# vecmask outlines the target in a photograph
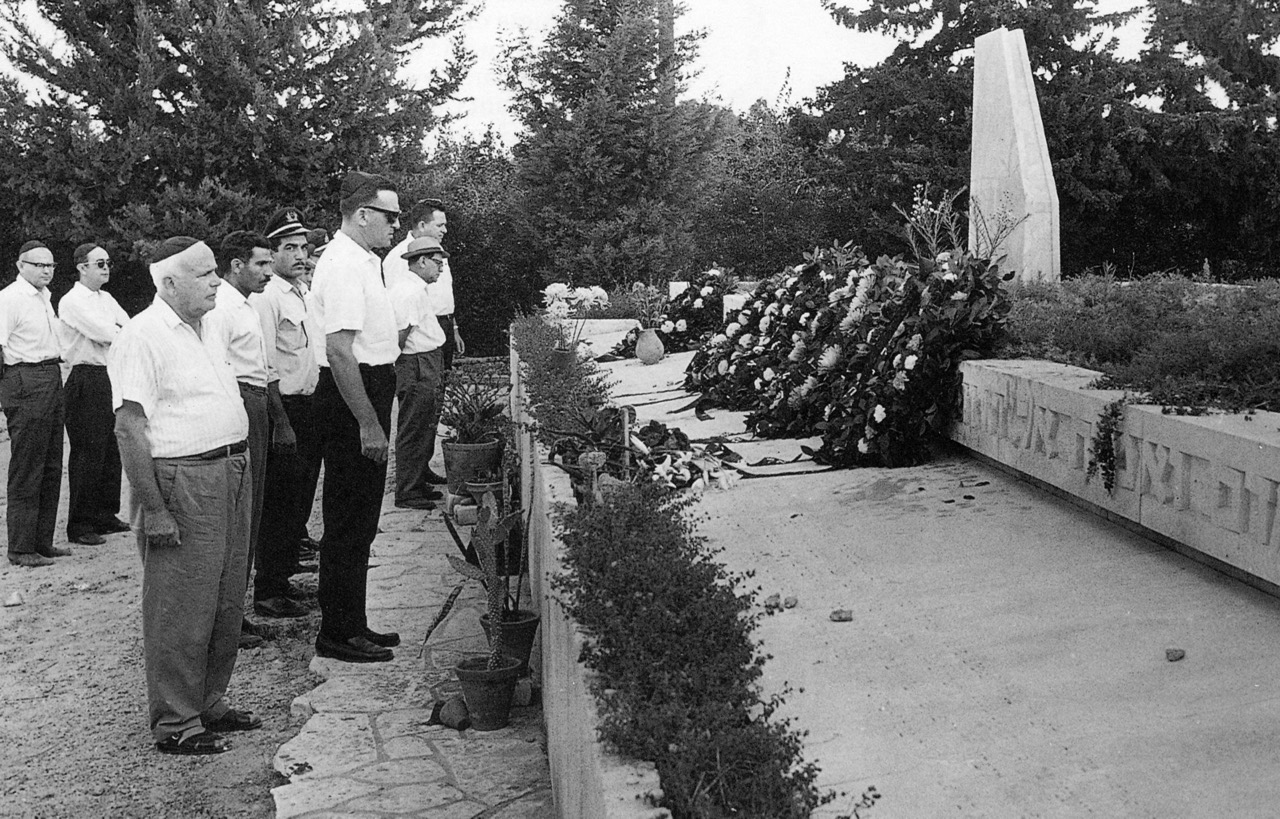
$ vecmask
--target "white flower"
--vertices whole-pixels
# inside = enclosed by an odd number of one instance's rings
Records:
[[[915,351],[919,350],[922,343],[922,334],[917,333],[912,336],[907,345],[907,349],[911,351]]]
[[[915,354],[907,356],[903,363],[903,368],[906,370],[913,370],[917,362],[918,358]]]
[[[780,287],[775,290],[775,298],[782,298],[786,293],[786,287]]]
[[[730,366],[728,370],[728,374],[732,375],[736,373],[736,363]]]
[[[750,314],[744,311],[739,313],[737,318],[737,322],[742,325],[746,325],[750,320]]]
[[[785,288],[790,288],[794,285],[797,280],[797,276],[791,276],[786,279],[785,284]],[[797,265],[794,272],[798,273],[803,270],[803,265]]]
[[[687,323],[685,319],[679,319],[675,325],[675,329],[680,332],[685,332],[687,329]]]
[[[839,348],[833,345],[825,348],[819,360],[818,365],[819,369],[823,371],[828,371],[832,369],[839,363],[841,353]]]
[[[759,355],[763,353],[765,348],[763,346],[757,345],[752,350],[753,355]]]
[[[804,358],[806,350],[806,345],[802,339],[796,342],[792,350],[788,356],[788,360],[792,362],[799,362]]]
[[[554,301],[549,304],[546,309],[546,315],[550,318],[556,320],[563,320],[568,318],[570,310],[568,303],[564,301]]]
[[[723,375],[727,372],[728,368],[728,363],[726,359],[721,359],[717,366],[717,370],[718,374]]]
[[[705,297],[710,296],[714,291],[713,287],[709,285],[703,287],[700,291],[700,296]]]
[[[758,299],[752,304],[752,309],[757,310],[757,311],[762,309],[764,305],[763,301]]]
[[[569,297],[571,291],[567,284],[558,282],[547,285],[543,291],[543,299],[545,305],[551,305],[552,303],[562,301]]]
[[[907,384],[907,376],[905,372],[900,372],[893,378],[892,385],[896,390],[901,391],[905,390],[906,382]]]
[[[792,304],[787,304],[782,307],[781,314],[784,316],[788,316],[792,309]]]
[[[664,321],[660,327],[661,332],[665,334],[669,334],[673,331],[674,327],[673,323],[670,321]]]
[[[799,320],[801,324],[807,323],[810,317],[810,313],[806,312],[806,313],[802,314]]]
[[[963,291],[958,291],[953,293],[949,300],[956,301],[962,301],[967,299],[968,294]]]
[[[592,300],[592,292],[590,288],[586,287],[580,287],[574,288],[569,298],[573,302],[579,306],[585,306]]]
[[[763,377],[765,381],[771,381],[775,376],[775,371],[771,368],[767,368],[763,373]]]
[[[742,348],[746,349],[751,347],[753,342],[753,337],[750,333],[745,333],[739,338],[738,343]]]
[[[877,424],[878,423],[882,423],[887,416],[887,412],[882,405],[877,404],[873,411],[873,416]]]
[[[761,379],[757,378],[754,382],[754,387],[757,392],[761,391],[763,386]]]
[[[700,309],[704,306],[704,302],[702,298],[697,298],[693,303],[693,307],[696,309]]]
[[[957,281],[958,277],[955,273],[947,272],[941,277],[943,281],[948,282],[952,282]]]
[[[718,333],[712,337],[710,341],[711,345],[719,345],[724,343],[727,339],[726,334]]]
[[[866,439],[864,438],[858,441],[857,448],[860,453],[865,454],[869,454],[869,445]]]
[[[762,317],[758,325],[760,333],[767,333],[771,322],[771,317],[767,314]]]
[[[820,278],[824,281],[829,281],[834,279],[834,275],[830,273],[825,270],[820,272]]]
[[[775,314],[779,311],[779,306],[777,302],[773,302],[765,309],[765,315],[768,316]]]
[[[741,330],[741,324],[737,322],[731,322],[725,329],[725,336],[729,339],[734,338]]]
[[[798,391],[802,396],[807,395],[818,386],[818,379],[813,375],[811,375],[806,378],[805,382],[799,387]]]

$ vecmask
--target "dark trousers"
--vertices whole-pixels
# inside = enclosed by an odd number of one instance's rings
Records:
[[[298,563],[298,544],[307,534],[306,526],[310,517],[321,463],[321,436],[314,410],[314,397],[310,395],[281,395],[281,401],[297,440],[296,453],[284,453],[268,448],[262,519],[256,556],[256,576],[254,582],[254,599],[259,601],[284,596],[290,589],[289,579]]]
[[[7,498],[8,553],[47,553],[51,550],[56,523],[62,472],[64,409],[64,393],[60,369],[56,363],[36,366],[6,366],[0,376],[0,406],[5,412],[10,441],[11,456],[8,471]]]
[[[443,367],[446,371],[452,369],[454,356],[456,352],[455,333],[455,324],[453,314],[445,316],[437,316],[437,320],[444,332],[445,338],[445,343],[441,349],[443,357]]]
[[[252,508],[248,542],[249,548],[245,569],[247,583],[251,576],[254,565],[261,519],[265,484],[268,438],[270,427],[266,389],[239,383],[240,392],[249,421],[248,443],[249,467],[252,484]]]
[[[429,471],[429,463],[435,452],[436,433],[439,421],[441,377],[443,369],[443,357],[440,349],[423,353],[403,354],[396,361],[396,397],[398,402],[397,429],[395,442],[396,502],[424,499],[434,488],[427,478]]]
[[[103,531],[116,519],[121,507],[122,469],[114,428],[111,386],[105,365],[78,364],[72,368],[65,385],[65,427],[70,446],[68,462],[69,510],[66,532],[70,541],[84,534]]]
[[[342,641],[364,634],[368,627],[366,613],[366,586],[370,546],[376,536],[386,480],[386,462],[378,463],[362,455],[358,422],[344,401],[328,368],[321,368],[315,396],[315,410],[322,426],[324,474],[322,509],[324,529],[319,565],[319,602],[322,614],[321,633],[331,639]],[[365,390],[385,435],[389,435],[391,409],[395,392],[395,371],[392,365],[370,366],[361,364],[360,371]]]

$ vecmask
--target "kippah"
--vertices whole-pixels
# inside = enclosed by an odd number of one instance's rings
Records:
[[[35,249],[47,249],[47,245],[41,241],[35,240],[31,240],[22,245],[19,251],[19,256],[25,255],[28,252]]]
[[[263,231],[265,237],[269,240],[276,240],[288,236],[304,234],[309,231],[302,225],[298,209],[293,207],[285,207],[278,210],[270,217]]]
[[[178,254],[198,243],[197,239],[186,236],[176,236],[164,240],[157,246],[152,255],[150,262],[154,263]]]
[[[101,246],[95,242],[86,242],[76,247],[73,254],[73,260],[75,264],[80,264],[85,262],[89,253]]]

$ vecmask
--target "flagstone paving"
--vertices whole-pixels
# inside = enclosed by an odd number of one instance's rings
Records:
[[[546,819],[553,815],[541,709],[537,704],[513,709],[511,726],[493,732],[457,731],[429,721],[432,703],[460,691],[451,668],[462,657],[484,653],[487,647],[478,620],[485,607],[479,584],[469,582],[448,618],[437,629],[419,657],[419,642],[449,593],[461,578],[447,564],[446,555],[456,550],[438,512],[394,509],[388,496],[370,563],[368,605],[371,628],[399,631],[403,641],[391,663],[351,664],[316,657],[310,666],[326,682],[293,702],[294,717],[307,720],[297,736],[278,750],[273,765],[290,783],[273,789],[278,818],[417,817],[424,819]]]

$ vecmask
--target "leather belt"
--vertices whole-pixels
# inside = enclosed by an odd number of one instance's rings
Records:
[[[216,460],[243,453],[247,450],[247,440],[242,440],[235,443],[215,448],[205,452],[188,456],[180,456],[186,458],[202,460]]]
[[[266,387],[256,385],[241,381],[237,381],[240,388],[245,389],[255,394],[261,395],[265,395],[268,391]]]

